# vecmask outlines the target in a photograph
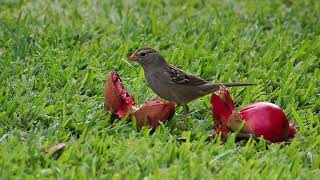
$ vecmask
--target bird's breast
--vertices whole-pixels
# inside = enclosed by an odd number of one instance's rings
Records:
[[[148,84],[153,91],[154,92],[159,96],[164,99],[168,100],[172,100],[171,94],[171,87],[167,79],[166,74],[160,72],[156,72],[148,73],[149,72],[145,73],[146,81],[147,79]]]
[[[152,89],[155,88],[159,87],[157,86],[162,86],[159,84],[163,84],[161,77],[158,73],[149,73],[151,74],[146,74],[146,79],[149,85]]]

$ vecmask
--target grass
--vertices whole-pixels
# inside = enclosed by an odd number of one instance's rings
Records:
[[[220,1],[173,1],[163,0],[147,1],[111,0],[107,1],[89,0],[72,1],[30,0],[0,0],[0,179],[72,178],[89,179],[185,179],[320,179],[320,101],[319,97],[320,73],[320,4],[317,0],[286,1],[268,0],[256,1],[238,1],[234,0]],[[103,108],[103,87],[106,75],[113,69],[117,70],[129,92],[135,96],[139,104],[156,97],[144,81],[142,68],[127,62],[126,58],[133,50],[143,46],[149,46],[159,49],[166,59],[181,68],[210,80],[222,82],[254,82],[260,85],[248,88],[234,88],[230,89],[238,108],[255,101],[270,101],[284,108],[290,120],[298,126],[296,138],[288,145],[273,144],[266,149],[264,141],[243,143],[234,143],[234,135],[222,146],[219,141],[208,140],[213,124],[208,95],[190,103],[191,113],[187,128],[183,129],[180,119],[182,108],[178,110],[171,122],[158,128],[152,135],[148,129],[137,130],[129,123],[122,121],[111,123],[110,116]],[[67,147],[58,160],[52,160],[43,152],[46,148],[61,142],[66,143]]]

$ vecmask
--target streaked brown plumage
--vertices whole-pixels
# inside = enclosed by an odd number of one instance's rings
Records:
[[[205,80],[201,78],[186,72],[166,62],[162,55],[157,51],[151,48],[141,48],[129,57],[129,60],[136,61],[143,67],[144,71],[145,77],[150,87],[157,95],[166,100],[174,102],[178,105],[180,105],[184,107],[185,112],[189,112],[188,111],[187,103],[202,96],[206,95],[215,91],[219,90],[219,84],[215,84]],[[244,86],[254,85],[253,83],[222,83],[225,87]]]

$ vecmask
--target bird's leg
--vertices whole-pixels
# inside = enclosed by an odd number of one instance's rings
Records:
[[[189,108],[188,105],[182,105],[183,107],[184,113],[183,114],[183,118],[186,123],[188,116],[189,112]]]

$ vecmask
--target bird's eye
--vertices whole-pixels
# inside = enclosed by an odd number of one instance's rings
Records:
[[[140,55],[144,57],[145,56],[147,55],[147,52],[141,52]]]

